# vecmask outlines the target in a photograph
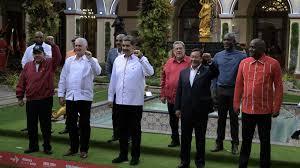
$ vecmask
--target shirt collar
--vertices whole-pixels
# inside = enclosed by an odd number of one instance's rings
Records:
[[[257,60],[252,57],[250,58],[252,59],[250,63],[251,64],[255,63],[256,62],[260,62],[258,63],[264,64],[266,61],[266,55],[264,54]]]
[[[201,64],[195,69],[193,69],[192,66],[192,64],[190,68],[192,70],[198,71],[199,69],[202,64]]]
[[[128,57],[130,61],[131,60],[133,59],[135,55],[133,54],[132,54]],[[122,55],[126,60],[125,54],[122,54]]]
[[[87,60],[87,59],[86,55],[81,56],[79,59],[75,59],[77,58],[76,54],[74,60],[78,60],[79,61],[83,60]]]

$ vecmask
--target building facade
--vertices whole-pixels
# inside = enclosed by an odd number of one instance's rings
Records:
[[[268,52],[280,62],[282,67],[286,69],[296,67],[296,74],[300,74],[300,59],[297,58],[300,54],[299,30],[300,18],[300,0],[209,0],[212,4],[211,35],[208,40],[210,42],[220,42],[224,33],[229,32],[235,32],[238,42],[247,46],[252,38],[261,38],[266,41],[268,48]],[[124,21],[124,28],[127,33],[134,34],[137,32],[137,25],[138,21],[137,17],[139,4],[140,0],[58,0],[65,4],[65,9],[63,12],[65,16],[65,24],[63,32],[59,35],[65,37],[62,38],[66,52],[72,48],[70,41],[74,35],[80,35],[88,39],[90,48],[97,57],[100,62],[105,62],[105,49],[113,46],[114,40],[114,27],[111,27],[118,15]],[[170,4],[174,7],[172,14],[172,37],[169,41],[181,40],[187,42],[199,42],[199,13],[202,7],[198,0],[170,0]],[[3,14],[3,5],[0,9],[0,27],[4,25],[7,20]],[[21,11],[21,20],[26,20],[25,13]],[[17,3],[17,0],[9,0],[8,3]],[[24,30],[26,26],[23,24],[20,29]],[[10,4],[11,7],[16,4]]]

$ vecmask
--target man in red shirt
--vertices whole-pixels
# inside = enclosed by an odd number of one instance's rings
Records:
[[[175,147],[180,145],[178,128],[178,124],[179,120],[176,116],[174,107],[176,95],[176,91],[180,72],[184,69],[191,66],[191,61],[189,57],[185,55],[185,47],[184,43],[180,41],[177,41],[173,43],[173,49],[174,57],[171,57],[166,63],[163,68],[161,76],[161,95],[160,95],[162,103],[167,103],[169,115],[169,123],[172,131],[172,135],[171,136],[172,140],[168,147]]]
[[[283,88],[281,70],[280,65],[278,61],[266,55],[265,56],[266,45],[264,41],[260,39],[253,39],[250,44],[249,53],[251,57],[249,57],[241,61],[239,68],[235,86],[234,101],[234,109],[238,114],[240,110],[240,102],[242,106],[242,145],[240,155],[239,168],[247,168],[249,157],[250,156],[252,140],[256,125],[257,125],[259,137],[261,145],[260,158],[260,168],[270,168],[270,134],[272,117],[278,117],[283,95]]]
[[[52,148],[50,144],[51,132],[51,117],[53,102],[54,88],[53,81],[56,68],[59,64],[61,57],[61,55],[57,53],[58,47],[54,50],[52,58],[45,58],[44,48],[40,45],[33,46],[33,53],[34,61],[29,62],[25,64],[24,68],[21,73],[18,84],[16,88],[16,95],[20,106],[24,105],[23,99],[26,94],[26,106],[27,124],[29,139],[29,148],[23,152],[26,153],[31,153],[39,151],[38,138],[38,120],[39,118],[41,130],[44,142],[43,145],[44,150],[43,150],[45,154],[52,154]]]

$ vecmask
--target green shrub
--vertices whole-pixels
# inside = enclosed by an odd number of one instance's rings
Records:
[[[299,40],[299,24],[297,23],[292,23],[292,28],[291,28],[292,30],[291,35],[292,33],[291,39],[290,56],[289,68],[295,70],[297,58],[298,58],[298,54],[299,48],[298,50]]]
[[[160,86],[160,78],[153,76],[151,77],[147,77],[146,80],[146,84],[150,86]]]
[[[161,68],[164,62],[163,63],[164,58],[168,57],[167,44],[170,34],[170,30],[171,16],[173,9],[172,5],[170,4],[169,0],[142,0],[141,7],[138,18],[139,18],[138,33],[140,38],[142,42],[142,49],[145,54],[149,59],[150,63],[154,66],[156,76],[159,76]]]
[[[24,5],[25,10],[29,17],[28,27],[29,37],[29,41],[33,41],[34,37],[34,33],[38,31],[42,31],[45,35],[50,35],[54,36],[58,33],[59,27],[59,17],[57,11],[55,11],[54,4],[53,0],[29,0],[25,1],[25,7]]]
[[[18,83],[19,77],[19,73],[17,72],[8,72],[6,73],[1,75],[1,79],[2,77],[1,82],[4,85],[10,86],[8,87],[15,89]]]

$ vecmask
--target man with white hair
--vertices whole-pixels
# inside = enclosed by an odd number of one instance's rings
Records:
[[[91,132],[90,123],[90,116],[91,106],[93,99],[93,81],[95,75],[100,75],[101,69],[97,59],[93,58],[91,52],[87,51],[87,43],[86,39],[82,38],[77,38],[75,41],[75,49],[76,55],[68,58],[65,63],[60,76],[60,80],[58,86],[58,93],[59,101],[62,106],[66,103],[66,113],[69,120],[69,128],[70,148],[64,156],[70,156],[75,155],[78,151],[80,144],[80,158],[87,158],[88,148],[89,150],[90,130]],[[77,125],[78,116],[79,112],[79,129]],[[79,135],[78,130],[80,130]]]
[[[176,118],[175,111],[175,107],[174,109],[176,93],[178,82],[180,72],[184,69],[188,67],[190,67],[191,63],[190,57],[186,56],[185,53],[185,46],[183,42],[181,41],[175,41],[173,44],[173,50],[172,50],[174,57],[169,58],[168,60],[164,66],[161,75],[161,85],[160,83],[161,89],[160,98],[163,104],[167,103],[169,116],[169,122],[171,129],[172,132],[171,137],[172,140],[168,147],[176,147],[180,145],[179,134],[178,130],[179,128],[179,120],[177,116]]]

